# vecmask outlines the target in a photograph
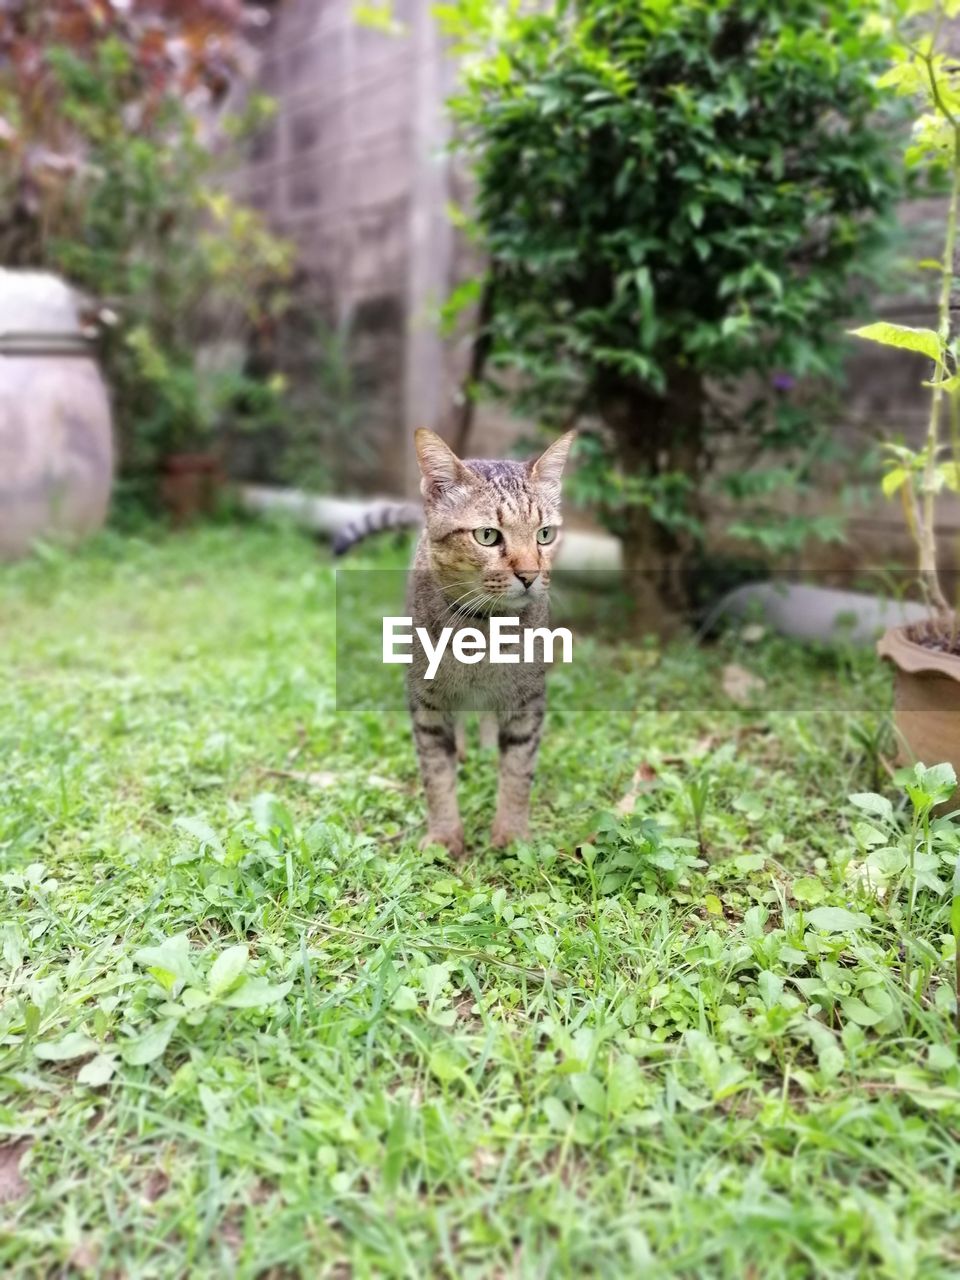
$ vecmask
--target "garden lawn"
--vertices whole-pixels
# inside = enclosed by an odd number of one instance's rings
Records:
[[[336,713],[333,575],[321,551],[291,531],[238,526],[141,541],[103,537],[74,557],[55,550],[0,575],[0,1270],[10,1276],[478,1276],[948,1277],[960,1270],[960,1201],[956,1193],[960,1109],[949,888],[957,842],[948,823],[921,840],[910,872],[910,811],[878,760],[890,686],[873,656],[814,653],[747,630],[701,649],[578,643],[573,667],[555,669],[529,843],[506,854],[487,847],[496,780],[493,757],[473,750],[460,783],[472,855],[461,865],[417,848],[423,817],[410,736],[400,711]],[[873,789],[879,776],[890,800],[847,797]]]

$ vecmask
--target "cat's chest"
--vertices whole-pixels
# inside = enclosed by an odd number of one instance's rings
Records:
[[[539,688],[543,681],[543,664],[495,664],[486,659],[479,663],[466,665],[449,655],[445,655],[431,680],[422,678],[421,687],[427,696],[446,705],[468,710],[501,710],[523,700],[524,695]]]
[[[416,645],[410,675],[412,688],[424,701],[457,710],[506,711],[543,687],[544,668],[541,660],[524,660],[524,638],[527,631],[545,624],[545,611],[536,610],[536,614],[504,630],[506,640],[492,643],[488,619],[478,619],[470,623],[468,635],[463,623],[453,635],[448,635],[440,658],[431,655],[425,646]],[[441,640],[437,626],[427,628],[434,655]],[[463,647],[456,643],[457,631],[463,639]]]

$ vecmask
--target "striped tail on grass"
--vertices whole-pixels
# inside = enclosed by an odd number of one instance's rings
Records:
[[[373,507],[357,520],[349,522],[336,533],[333,542],[334,555],[341,556],[361,541],[374,534],[388,530],[420,527],[423,522],[422,508],[416,503],[385,503]]]

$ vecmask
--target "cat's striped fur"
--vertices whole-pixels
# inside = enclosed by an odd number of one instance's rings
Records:
[[[415,434],[422,479],[425,524],[416,549],[408,591],[408,611],[415,627],[425,627],[435,645],[443,627],[473,627],[489,639],[489,618],[494,613],[520,617],[522,628],[546,626],[548,619],[548,591],[552,561],[560,542],[561,475],[574,432],[558,439],[535,462],[461,460],[433,433],[422,429]],[[496,723],[500,757],[498,799],[491,840],[499,847],[527,835],[530,792],[545,712],[545,674],[542,662],[501,665],[484,660],[471,666],[460,663],[447,647],[434,679],[425,680],[426,660],[421,647],[414,645],[414,661],[408,669],[408,694],[416,747],[426,794],[428,826],[425,842],[442,844],[459,857],[465,842],[456,796],[456,767],[464,714],[475,711]],[[495,530],[498,539],[491,545],[482,545],[477,530],[486,542]]]

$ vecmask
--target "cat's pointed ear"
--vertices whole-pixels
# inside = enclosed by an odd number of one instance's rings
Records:
[[[425,497],[430,493],[440,493],[460,483],[471,481],[471,474],[458,457],[437,434],[425,428],[421,428],[415,431],[415,445],[418,461],[423,479],[421,487]]]
[[[530,465],[530,474],[533,481],[560,486],[564,466],[570,449],[578,433],[572,429],[556,440],[535,460]]]

